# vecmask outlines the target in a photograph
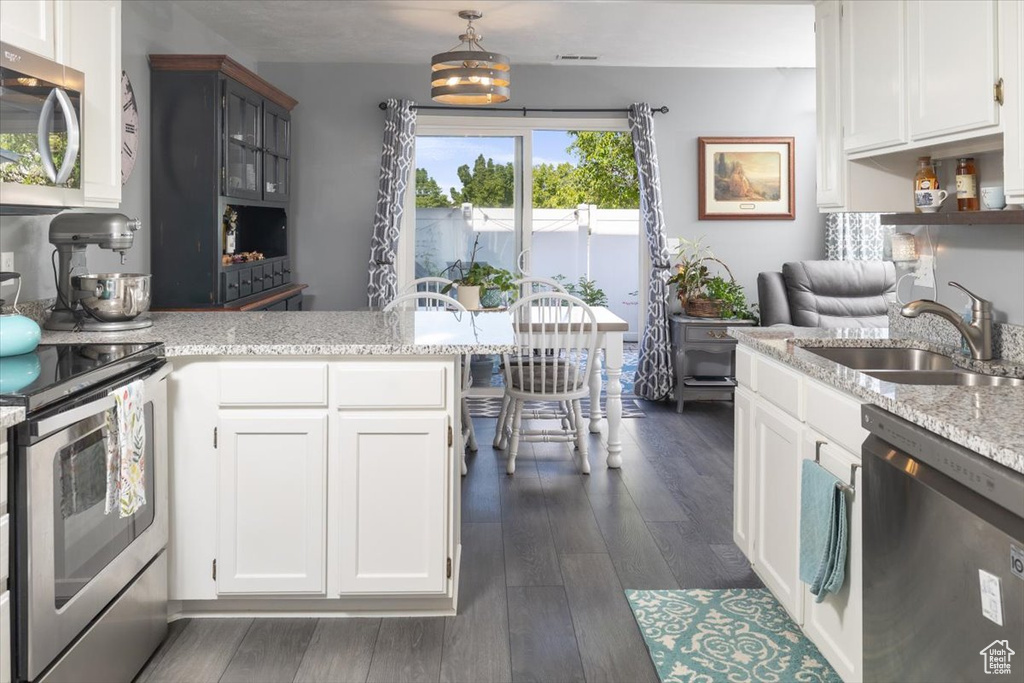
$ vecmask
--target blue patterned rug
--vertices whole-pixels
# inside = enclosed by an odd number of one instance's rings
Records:
[[[708,683],[719,681],[734,683],[787,683],[791,681],[834,683],[842,683],[841,679],[767,589],[697,590],[627,590],[626,594],[662,683]]]

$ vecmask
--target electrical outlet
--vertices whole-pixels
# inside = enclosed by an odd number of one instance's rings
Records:
[[[920,286],[935,289],[934,262],[934,255],[923,254],[919,256],[917,266],[914,273],[915,282]]]
[[[2,252],[0,255],[0,271],[8,272],[14,270],[14,252]]]

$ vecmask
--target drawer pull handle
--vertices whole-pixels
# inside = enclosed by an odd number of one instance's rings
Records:
[[[716,339],[727,339],[728,335],[725,331],[711,330],[707,330],[707,336]]]

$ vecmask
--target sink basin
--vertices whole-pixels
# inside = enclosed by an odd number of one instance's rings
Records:
[[[848,367],[859,370],[907,370],[911,371],[932,370],[950,370],[954,368],[951,358],[926,350],[910,348],[829,347],[803,347],[806,351]]]
[[[988,375],[964,371],[948,370],[865,370],[865,374],[886,381],[901,384],[930,385],[992,386],[1024,386],[1024,380],[1015,378]]]

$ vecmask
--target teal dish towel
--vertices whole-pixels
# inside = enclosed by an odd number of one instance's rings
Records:
[[[848,520],[845,494],[840,480],[819,464],[811,460],[805,460],[802,465],[800,523],[800,561],[799,574],[801,581],[808,584],[817,602],[823,601],[827,593],[836,593],[842,588],[845,578],[845,568],[848,545]]]

